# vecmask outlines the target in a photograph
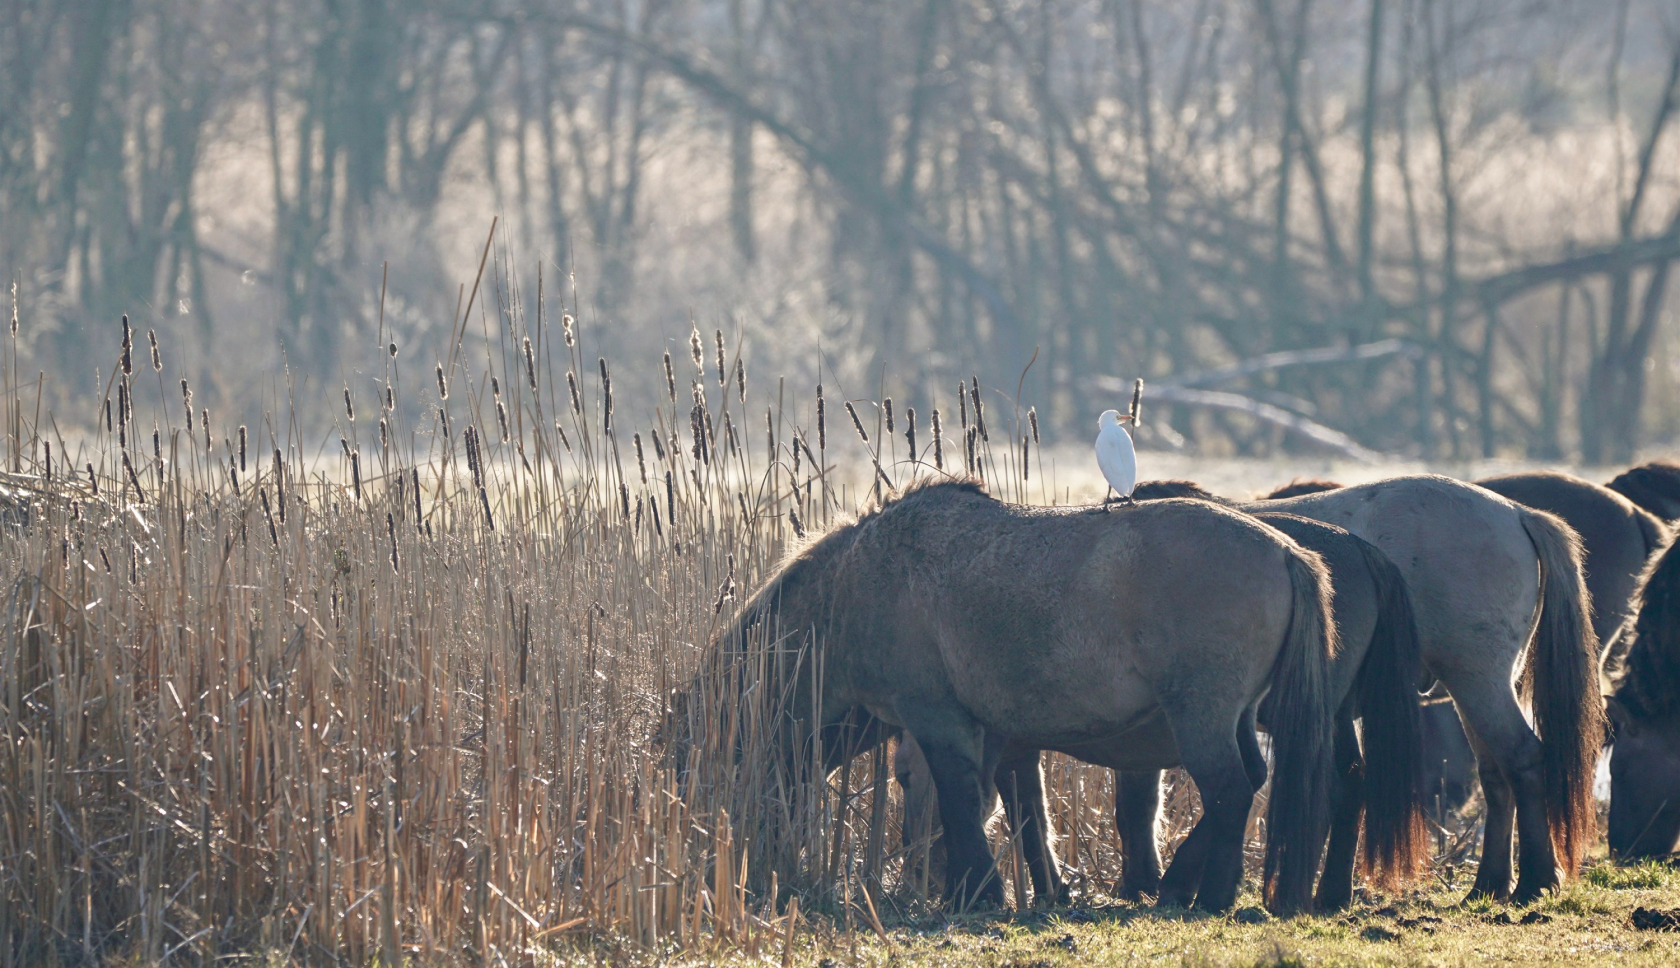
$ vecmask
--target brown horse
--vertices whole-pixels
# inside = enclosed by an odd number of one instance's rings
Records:
[[[1622,642],[1607,667],[1613,690],[1608,704],[1616,732],[1610,761],[1611,797],[1608,838],[1612,854],[1626,859],[1668,855],[1680,846],[1680,543],[1675,543],[1655,558],[1637,594],[1635,618],[1621,631]]]
[[[1418,475],[1235,507],[1284,511],[1341,526],[1378,546],[1401,569],[1412,597],[1425,665],[1452,697],[1469,734],[1488,806],[1482,859],[1471,895],[1530,901],[1559,883],[1559,852],[1565,875],[1575,872],[1596,828],[1591,786],[1602,734],[1603,708],[1597,685],[1598,642],[1589,622],[1590,596],[1585,586],[1579,537],[1552,514],[1520,506],[1485,489],[1436,475]],[[1513,896],[1511,889],[1513,834],[1517,834],[1521,873]],[[1534,723],[1526,717],[1513,684],[1524,681]]]
[[[1680,521],[1680,464],[1670,460],[1656,460],[1643,465],[1636,466],[1619,475],[1606,485],[1669,524]]]
[[[1163,884],[1162,902],[1222,911],[1233,903],[1241,876],[1243,834],[1253,797],[1267,770],[1254,725],[1267,690],[1278,695],[1265,879],[1268,902],[1279,913],[1300,910],[1311,901],[1332,782],[1332,702],[1327,687],[1337,639],[1329,618],[1329,580],[1322,562],[1279,532],[1248,517],[1200,502],[1165,501],[1113,511],[1024,507],[1000,503],[971,482],[923,485],[823,537],[788,561],[748,602],[717,642],[704,677],[741,679],[760,694],[788,697],[773,730],[784,770],[808,763],[837,766],[861,744],[854,741],[865,718],[913,735],[928,758],[944,825],[951,900],[1000,903],[1003,893],[982,827],[989,781],[1001,763],[1019,762],[1012,798],[1045,815],[1035,751],[1049,748],[1115,768],[1150,769],[1182,762],[1199,787],[1205,812],[1180,852],[1193,876]],[[692,701],[673,734],[679,758],[702,732],[735,722],[735,710]]]
[[[1338,707],[1334,739],[1337,785],[1333,793],[1331,836],[1316,901],[1319,910],[1338,910],[1351,900],[1362,815],[1365,822],[1365,864],[1390,884],[1403,883],[1415,875],[1427,848],[1422,811],[1417,685],[1423,673],[1409,596],[1399,571],[1378,549],[1344,530],[1293,515],[1261,513],[1255,516],[1324,558],[1332,579],[1334,620],[1342,647],[1331,668],[1331,694]],[[1118,772],[1116,820],[1124,851],[1122,895],[1134,899],[1158,894],[1162,880],[1158,839],[1161,770]],[[914,742],[904,742],[895,759],[895,771],[905,792],[904,826],[908,840],[930,837],[933,796]],[[1062,884],[1048,880],[1053,868],[1035,853],[1040,841],[1023,837],[1024,854],[1039,898],[1062,897]],[[996,779],[1010,822],[1019,825],[1016,775],[1001,770]],[[1279,716],[1274,697],[1261,705],[1259,721],[1264,728]],[[1047,824],[1044,819],[1028,815],[1027,830]],[[1144,484],[1141,497],[1152,497],[1151,485]]]

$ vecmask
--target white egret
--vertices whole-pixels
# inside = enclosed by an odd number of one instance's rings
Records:
[[[1095,444],[1097,462],[1110,487],[1118,493],[1123,502],[1130,503],[1132,493],[1137,481],[1136,455],[1132,439],[1123,424],[1134,419],[1131,414],[1123,414],[1111,409],[1102,413],[1098,420],[1099,432]]]

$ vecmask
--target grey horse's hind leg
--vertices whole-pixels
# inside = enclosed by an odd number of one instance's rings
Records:
[[[1123,899],[1134,901],[1156,896],[1160,891],[1162,878],[1158,834],[1163,771],[1116,771],[1116,824],[1122,840],[1122,881],[1119,893]]]
[[[1029,866],[1036,904],[1065,904],[1069,899],[1068,889],[1062,878],[1053,846],[1047,806],[1044,794],[1039,751],[1007,752],[996,770],[996,784],[1011,829],[1021,837],[1023,856]]]
[[[1336,780],[1329,845],[1315,903],[1320,911],[1340,910],[1351,901],[1359,838],[1360,822],[1365,807],[1364,761],[1360,748],[1351,710],[1345,707],[1338,713],[1335,726],[1334,749]]]
[[[906,726],[912,731],[927,762],[937,793],[947,860],[947,903],[962,909],[974,904],[1002,907],[1003,899],[1002,885],[984,830],[984,821],[992,806],[990,776],[996,764],[987,762],[983,730],[970,721],[956,721],[956,716],[929,715],[930,710],[919,710],[920,715],[908,716]]]
[[[1464,702],[1460,707],[1475,756],[1487,806],[1481,862],[1470,897],[1508,898],[1525,904],[1559,883],[1545,800],[1541,745],[1511,698],[1504,704]],[[1511,889],[1513,826],[1520,854],[1519,878],[1514,895]]]
[[[1177,853],[1162,882],[1159,903],[1166,906],[1194,906],[1205,911],[1225,911],[1234,904],[1242,876],[1244,834],[1256,787],[1251,778],[1251,763],[1259,752],[1250,716],[1243,716],[1241,729],[1234,731],[1205,728],[1195,717],[1180,717],[1174,724],[1174,732],[1186,770],[1195,782],[1203,804],[1203,815]]]

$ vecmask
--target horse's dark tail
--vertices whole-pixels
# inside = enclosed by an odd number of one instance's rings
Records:
[[[1523,672],[1531,699],[1534,724],[1542,743],[1542,759],[1549,824],[1559,862],[1569,877],[1578,870],[1584,851],[1596,836],[1596,816],[1592,785],[1603,736],[1604,712],[1597,671],[1598,644],[1589,619],[1590,601],[1582,570],[1583,553],[1579,536],[1559,518],[1544,512],[1518,507],[1519,515],[1540,561],[1541,601],[1537,630]]]
[[[1387,887],[1396,888],[1415,878],[1427,858],[1429,843],[1425,822],[1419,684],[1424,674],[1412,603],[1404,578],[1391,560],[1374,546],[1360,539],[1358,543],[1377,591],[1378,609],[1376,627],[1359,674],[1358,693],[1362,722],[1361,738],[1365,763],[1365,868]]]
[[[1268,838],[1264,878],[1266,903],[1278,915],[1288,915],[1309,909],[1327,824],[1333,766],[1331,737],[1335,704],[1329,690],[1328,667],[1337,650],[1336,632],[1330,617],[1331,587],[1326,567],[1315,553],[1292,547],[1286,559],[1293,597],[1290,625],[1274,666],[1271,689],[1276,701],[1271,730],[1274,760],[1267,817]]]

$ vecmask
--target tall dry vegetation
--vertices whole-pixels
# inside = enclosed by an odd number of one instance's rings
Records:
[[[83,438],[71,438],[69,417],[41,413],[7,366],[5,508],[0,550],[8,582],[0,670],[0,958],[7,964],[133,959],[198,964],[232,952],[270,951],[297,961],[488,958],[579,940],[637,946],[784,946],[792,899],[841,926],[875,924],[928,888],[925,866],[905,867],[882,749],[813,790],[775,787],[756,696],[731,697],[739,719],[700,737],[682,784],[657,739],[669,689],[690,684],[706,641],[801,532],[822,528],[878,483],[970,469],[1019,500],[1043,479],[1032,448],[1037,415],[979,406],[1004,397],[971,384],[943,415],[754,386],[722,334],[693,337],[691,356],[664,363],[660,401],[614,399],[608,362],[584,357],[574,318],[551,310],[540,286],[529,303],[505,264],[474,286],[446,347],[401,347],[380,336],[378,395],[332,389],[338,430],[323,454],[285,411],[236,427],[199,405],[149,333],[112,331]],[[1115,872],[1107,776],[1058,760],[1050,777],[1068,858],[1100,883]],[[1006,850],[1014,884],[1025,868]]]

